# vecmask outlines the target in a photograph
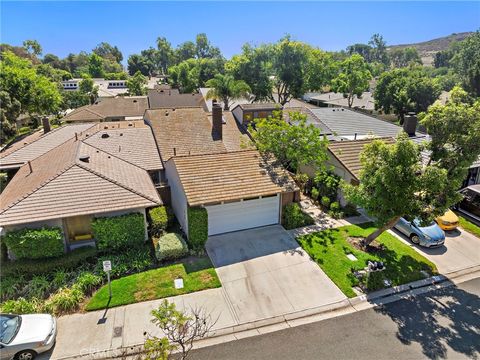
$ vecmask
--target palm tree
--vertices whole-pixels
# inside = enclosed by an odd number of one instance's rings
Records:
[[[208,92],[206,96],[207,99],[217,99],[221,100],[224,104],[224,110],[228,111],[230,101],[236,99],[244,97],[248,97],[250,91],[250,87],[242,80],[235,80],[233,76],[229,75],[217,74],[215,77],[207,81],[206,84],[207,87],[211,88]]]

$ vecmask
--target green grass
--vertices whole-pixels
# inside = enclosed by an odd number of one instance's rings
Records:
[[[367,253],[356,249],[347,241],[347,237],[365,237],[375,229],[370,223],[359,225],[351,225],[310,234],[302,236],[297,239],[302,247],[342,291],[348,298],[357,296],[351,287],[358,285],[358,280],[353,275],[352,270],[360,270],[367,266],[368,260],[383,261],[386,266],[386,270],[374,274],[367,283],[369,290],[376,290],[382,288],[384,278],[391,280],[393,286],[410,282],[424,278],[420,271],[423,270],[431,274],[437,273],[436,266],[413,249],[388,233],[384,233],[376,240],[384,245],[384,249],[374,253]],[[359,260],[353,262],[345,256],[350,253]]]
[[[461,215],[457,212],[456,215],[457,215],[459,219],[459,223],[460,227],[478,237],[480,237],[480,227],[470,221]]]
[[[109,296],[108,285],[102,286],[92,297],[84,309],[89,311],[101,309],[108,307],[112,307],[150,300],[179,295],[206,289],[220,287],[221,284],[213,267],[208,257],[186,260],[180,263],[175,264],[143,272],[128,276],[112,281],[112,298],[109,304]],[[173,283],[174,279],[182,277],[184,281],[184,289],[175,289]]]

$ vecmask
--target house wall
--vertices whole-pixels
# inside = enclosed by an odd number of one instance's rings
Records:
[[[243,111],[240,107],[239,105],[232,110],[232,114],[233,114],[235,118],[238,123],[243,124]]]
[[[173,163],[174,162],[169,160],[165,164],[166,175],[170,186],[171,202],[172,207],[175,214],[183,230],[188,238],[188,217],[187,212],[188,206],[187,199],[180,181],[176,168]]]

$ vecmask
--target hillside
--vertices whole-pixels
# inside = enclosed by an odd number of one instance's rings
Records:
[[[423,42],[411,44],[404,44],[389,46],[388,49],[390,50],[400,48],[412,47],[416,48],[420,55],[425,66],[426,65],[433,65],[433,61],[435,53],[443,50],[447,49],[452,42],[461,41],[474,32],[464,32],[462,33],[456,33],[443,37],[438,38]]]

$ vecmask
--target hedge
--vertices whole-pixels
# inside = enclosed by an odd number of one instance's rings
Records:
[[[180,234],[174,233],[167,233],[159,238],[156,242],[155,252],[156,256],[159,261],[171,260],[175,260],[183,257],[188,254],[188,247],[183,238]]]
[[[148,212],[150,218],[151,232],[152,235],[159,235],[172,225],[173,219],[173,214],[170,208],[163,206],[159,206],[154,208],[151,208]]]
[[[21,275],[28,277],[52,273],[57,270],[68,270],[75,269],[84,264],[87,263],[96,261],[97,251],[94,247],[82,247],[56,258],[52,258],[47,261],[41,260],[30,260],[26,259],[7,262],[2,262],[2,277]]]
[[[206,208],[196,207],[188,207],[188,242],[191,248],[195,250],[203,249],[208,238],[208,214]]]
[[[97,241],[97,247],[101,250],[115,251],[133,245],[143,242],[145,238],[145,229],[144,216],[138,212],[124,215],[112,217],[103,217],[95,218],[92,222],[92,228],[94,236]]]
[[[16,259],[39,259],[59,256],[64,253],[64,242],[61,228],[55,227],[45,227],[40,229],[31,229],[25,228],[8,232],[4,237],[3,241],[9,250],[14,255]]]

